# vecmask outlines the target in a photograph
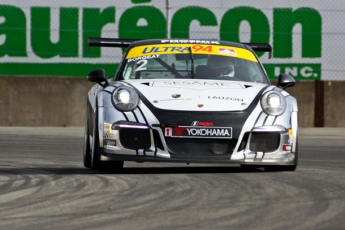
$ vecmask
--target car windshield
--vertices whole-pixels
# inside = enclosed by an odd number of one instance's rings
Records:
[[[267,79],[257,59],[253,53],[248,50],[242,48],[214,45],[165,45],[159,44],[139,46],[131,49],[126,56],[125,65],[121,74],[121,78],[125,80],[134,79],[174,79],[178,78],[185,79],[204,79],[238,81],[254,82],[263,83],[268,83]]]

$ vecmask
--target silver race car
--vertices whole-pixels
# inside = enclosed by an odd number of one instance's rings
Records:
[[[83,162],[85,167],[100,170],[110,167],[116,170],[122,169],[125,161],[148,162],[220,163],[231,163],[247,166],[263,167],[267,170],[285,170],[292,171],[296,169],[298,156],[298,137],[297,100],[283,89],[295,85],[295,80],[287,74],[280,74],[277,86],[271,84],[264,69],[254,51],[262,51],[271,53],[271,46],[267,44],[235,43],[222,41],[181,39],[139,40],[100,38],[89,38],[88,46],[122,47],[126,49],[115,77],[107,79],[105,69],[96,69],[89,73],[88,80],[96,83],[88,93]]]

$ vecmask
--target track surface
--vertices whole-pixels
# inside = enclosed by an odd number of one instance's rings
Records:
[[[300,151],[299,166],[295,172],[266,172],[261,169],[244,169],[237,166],[218,165],[131,163],[126,161],[124,171],[120,173],[99,172],[86,169],[82,165],[83,128],[38,128],[0,127],[0,229],[170,229],[314,229],[345,229],[345,129],[341,128],[300,129]]]

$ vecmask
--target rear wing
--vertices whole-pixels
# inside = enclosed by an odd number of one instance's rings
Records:
[[[104,47],[111,47],[126,48],[132,43],[141,39],[127,39],[109,38],[88,38],[87,48],[87,52],[89,51],[89,47],[91,46]]]
[[[87,51],[88,51],[90,46],[107,47],[113,47],[126,48],[133,42],[141,40],[142,39],[129,39],[109,38],[88,38],[88,42]],[[270,44],[266,43],[240,43],[251,47],[254,51],[258,51],[269,52],[269,58],[271,58],[271,56],[272,48]]]
[[[273,57],[272,56],[272,48],[270,44],[266,43],[241,43],[250,47],[255,51],[258,51],[269,52],[269,58]]]

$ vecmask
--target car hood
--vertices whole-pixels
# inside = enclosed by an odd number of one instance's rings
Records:
[[[176,79],[168,79],[166,80],[134,80],[126,81],[127,83],[135,88],[156,108],[168,110],[201,111],[241,111],[247,108],[258,94],[267,84],[247,82],[231,81],[188,79],[184,80]]]

